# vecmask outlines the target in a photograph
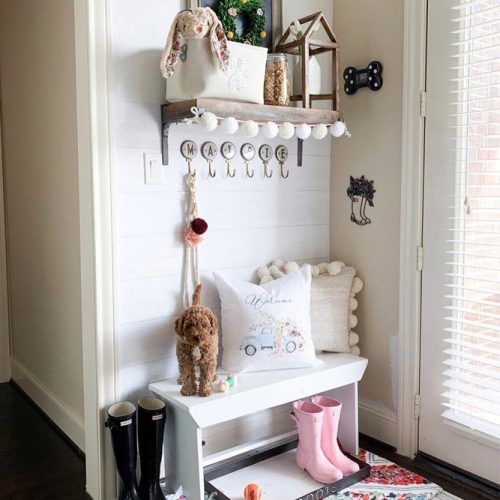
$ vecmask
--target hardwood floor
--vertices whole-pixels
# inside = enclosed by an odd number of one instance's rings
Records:
[[[31,403],[12,384],[0,384],[0,500],[85,500],[89,498],[85,493],[85,466],[83,454],[77,451]]]

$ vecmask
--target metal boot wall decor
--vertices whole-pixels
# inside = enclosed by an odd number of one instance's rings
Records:
[[[366,179],[364,175],[358,178],[350,177],[350,183],[347,191],[347,195],[351,201],[351,221],[359,225],[366,225],[371,223],[371,219],[366,214],[366,208],[367,204],[371,207],[375,206],[373,201],[376,190],[374,188],[374,181]]]

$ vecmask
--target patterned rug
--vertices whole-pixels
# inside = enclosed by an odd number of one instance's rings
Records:
[[[358,483],[335,495],[331,496],[326,500],[342,499],[377,500],[389,499],[394,500],[404,500],[453,499],[458,497],[445,493],[441,487],[421,476],[399,466],[368,451],[360,450],[359,458],[371,465],[371,476],[362,482]]]

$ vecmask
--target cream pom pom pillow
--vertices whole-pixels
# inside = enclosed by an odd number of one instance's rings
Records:
[[[357,325],[357,319],[354,313],[358,305],[355,295],[362,289],[363,283],[361,279],[355,276],[355,270],[341,262],[333,262],[310,266],[312,276],[311,293],[311,324],[312,336],[316,351],[341,352],[348,352],[359,356],[360,352],[358,345],[359,337],[352,329]],[[293,272],[300,268],[296,262],[285,263],[279,260],[274,260],[271,266],[259,268],[258,273],[261,284],[269,282]]]

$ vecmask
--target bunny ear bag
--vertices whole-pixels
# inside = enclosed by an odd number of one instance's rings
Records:
[[[177,13],[172,24],[160,62],[160,70],[164,78],[168,78],[172,76],[179,60],[183,38],[179,26],[179,19],[184,11]]]
[[[211,8],[207,7],[207,11],[210,15],[212,19],[212,26],[210,32],[210,41],[213,55],[215,56],[220,69],[225,72],[229,70],[230,55],[227,38],[221,23],[216,14]]]

